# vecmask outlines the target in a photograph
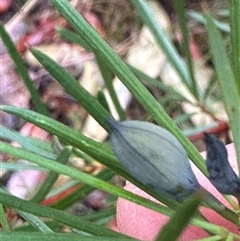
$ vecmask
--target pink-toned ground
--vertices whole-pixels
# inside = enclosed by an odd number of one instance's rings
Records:
[[[168,220],[168,217],[166,216],[126,200],[120,198],[117,203],[117,225],[120,232],[139,239],[144,240],[154,240],[159,231],[165,224]],[[200,210],[209,221],[214,224],[220,225],[237,234],[240,234],[237,226],[222,217],[212,210],[201,206]],[[191,241],[197,239],[208,237],[208,233],[202,229],[193,225],[189,225],[184,231],[179,239],[179,240],[184,241]],[[229,207],[229,205],[226,201],[221,195],[212,185],[206,177],[193,165],[192,166],[193,170],[199,181],[199,183],[209,191],[224,204]],[[237,173],[237,165],[235,149],[232,143],[227,146],[229,160],[231,165]],[[150,199],[156,201],[156,200],[132,184],[127,182],[125,189],[142,196]],[[201,154],[205,157],[205,152]]]

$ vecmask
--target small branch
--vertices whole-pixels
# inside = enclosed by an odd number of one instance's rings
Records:
[[[28,0],[16,14],[5,24],[5,27],[8,32],[22,19],[26,17],[29,12],[38,4],[41,2],[38,0]]]

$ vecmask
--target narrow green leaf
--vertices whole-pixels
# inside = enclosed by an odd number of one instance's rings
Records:
[[[94,158],[93,158],[87,154],[78,149],[74,148],[73,151],[74,154],[81,158],[87,163],[91,164],[95,161]]]
[[[69,233],[46,234],[43,233],[29,232],[2,232],[1,235],[2,240],[7,241],[12,241],[16,240],[27,241],[32,240],[37,241],[41,241],[45,240],[50,241],[77,241],[81,240],[82,241],[96,241],[96,237],[83,236],[81,235]],[[131,238],[127,238],[119,237],[120,238],[114,237],[109,237],[105,236],[107,237],[97,237],[97,241],[124,241],[135,240]]]
[[[231,51],[232,57],[233,69],[235,77],[235,81],[237,88],[237,90],[240,97],[240,94],[240,48],[240,18],[239,20],[240,12],[240,1],[238,0],[231,0],[230,3],[230,16],[231,36],[231,45],[232,49]]]
[[[31,200],[31,201],[36,202],[41,202],[48,193],[57,179],[59,175],[58,173],[51,171],[48,174],[48,175],[41,186],[37,192]],[[71,153],[72,148],[67,146],[60,152],[56,159],[56,162],[63,164],[66,164]]]
[[[105,95],[102,90],[101,90],[97,92],[97,94],[96,98],[101,105],[110,113],[109,103],[108,102],[105,96]]]
[[[51,204],[50,206],[55,208],[58,209],[66,209],[66,208],[71,206],[74,203],[83,199],[88,194],[95,190],[95,188],[91,186],[84,184],[83,184],[73,192],[66,197],[61,198],[60,200]],[[97,174],[96,175],[95,177],[100,179],[104,181],[107,181],[111,179],[115,174],[112,170],[108,168],[104,168],[102,171]]]
[[[80,184],[79,181],[75,180],[69,180],[69,181],[60,186],[57,187],[50,191],[46,197],[46,199],[48,198],[52,198],[54,196],[64,192],[74,187],[79,184]],[[51,206],[51,201],[50,204],[46,204],[49,206]],[[61,209],[60,207],[59,209]]]
[[[7,232],[11,230],[6,217],[5,211],[1,203],[0,205],[0,222],[2,226],[2,230],[4,231],[8,231]]]
[[[175,90],[172,86],[169,86],[165,84],[159,80],[157,80],[151,77],[144,73],[140,70],[130,65],[127,66],[130,68],[130,69],[144,84],[154,86],[166,92],[171,98],[175,98],[178,101],[186,102],[192,104],[193,104],[192,102],[179,92]]]
[[[148,26],[155,38],[158,44],[161,48],[164,53],[165,53],[168,60],[172,65],[175,69],[179,75],[183,83],[194,97],[197,98],[194,88],[193,83],[188,71],[187,67],[174,46],[170,40],[168,38],[161,27],[157,22],[152,11],[151,10],[146,1],[142,0],[137,1],[133,0],[131,0],[132,5],[134,6],[138,13],[138,14],[142,19],[145,25]]]
[[[105,85],[107,89],[115,107],[120,119],[121,120],[127,119],[125,113],[122,108],[119,102],[117,95],[113,86],[113,79],[110,72],[102,60],[103,59],[99,59],[97,55],[96,57],[98,65],[103,77],[104,81],[105,81]]]
[[[123,235],[106,228],[102,227],[99,226],[81,218],[66,213],[46,206],[42,206],[38,204],[34,203],[30,201],[26,201],[0,191],[1,192],[0,199],[0,203],[24,212],[27,212],[37,216],[43,217],[47,217],[66,225],[96,236],[120,237],[127,237]]]
[[[204,100],[208,99],[212,91],[216,85],[217,83],[217,79],[216,74],[213,74],[213,75],[210,79],[204,91],[202,99],[203,98]]]
[[[31,51],[33,54],[37,59],[54,78],[64,87],[67,92],[77,100],[79,104],[85,108],[88,112],[88,113],[94,117],[104,129],[109,130],[109,128],[106,122],[107,118],[110,118],[111,116],[101,105],[98,101],[85,90],[67,71],[47,56],[36,49],[32,48]]]
[[[1,125],[0,126],[0,138],[1,138],[5,140],[12,141],[16,142],[26,149],[37,154],[47,157],[51,159],[55,159],[56,158],[56,154],[53,153],[53,150],[50,144],[41,140],[26,136],[21,135],[19,132],[12,130],[9,129]]]
[[[182,37],[183,38],[182,40],[183,52],[186,57],[189,74],[191,78],[192,82],[192,88],[193,94],[198,101],[199,101],[199,89],[194,74],[194,69],[193,62],[191,54],[190,49],[189,35],[187,26],[188,26],[186,15],[186,12],[185,1],[181,0],[174,0],[173,2],[178,17],[179,25],[181,29]]]
[[[112,78],[111,74],[107,68],[104,63],[104,61],[99,59],[98,55],[96,55],[96,59],[101,72],[104,80],[105,82],[106,88],[107,88],[110,95],[120,118],[120,120],[124,120],[126,117],[125,118],[125,113],[121,107],[119,101],[112,84]],[[78,44],[88,50],[91,51],[91,49],[87,43],[78,35],[68,30],[64,29],[59,29],[58,31],[62,37],[70,41]]]
[[[205,24],[206,24],[206,21],[202,13],[200,13],[192,10],[188,12],[188,15],[192,18],[200,23]],[[223,23],[218,21],[214,19],[214,22],[217,27],[218,28],[222,31],[228,33],[230,33],[230,28],[229,24]]]
[[[61,230],[64,226],[65,225],[61,224],[58,222],[51,220],[50,221],[48,220],[49,221],[44,221],[47,226],[52,229],[55,233],[59,232],[59,230]],[[23,225],[15,228],[14,231],[15,232],[28,232],[28,233],[32,232],[36,232],[36,229],[30,225],[26,224],[27,225]],[[43,232],[39,232],[37,233],[41,233]]]
[[[32,99],[39,113],[46,115],[50,115],[45,105],[42,103],[41,98],[38,92],[33,85],[33,81],[29,78],[28,72],[26,67],[18,52],[11,39],[5,30],[3,25],[0,21],[0,35],[3,41],[3,42],[7,48],[10,55],[16,67],[16,69],[22,78],[24,82],[30,93]]]
[[[195,113],[190,113],[188,114],[183,114],[179,116],[178,115],[175,119],[174,117],[174,122],[177,124],[179,124],[186,121],[189,121],[191,118]]]
[[[180,235],[184,229],[188,224],[190,220],[194,215],[196,213],[197,209],[200,204],[202,198],[201,197],[199,193],[198,193],[193,195],[193,196],[189,198],[177,209],[175,213],[168,222],[161,230],[157,238],[156,237],[156,241],[168,240],[175,241]]]
[[[225,108],[228,115],[231,129],[238,159],[239,167],[240,170],[240,137],[239,133],[240,129],[240,96],[238,93],[236,84],[233,73],[224,45],[223,41],[216,27],[212,18],[209,14],[206,14],[207,28],[208,35],[210,46],[211,51],[213,56],[213,60],[216,71],[220,85],[224,100]]]
[[[93,221],[98,221],[98,220],[110,217],[114,217],[116,214],[116,207],[112,207],[110,208],[98,211],[92,214],[86,215],[83,217],[87,220],[91,221],[95,222]]]
[[[24,163],[8,162],[5,162],[1,163],[1,169],[9,170],[11,171],[28,170],[36,170],[43,171],[47,172],[48,170],[44,168],[38,166]]]
[[[90,47],[87,43],[87,42],[83,40],[80,36],[73,32],[69,30],[62,28],[57,28],[57,31],[60,35],[62,37],[66,40],[72,43],[75,43],[81,46],[87,50],[90,51],[92,51]]]
[[[26,221],[30,224],[37,230],[42,232],[45,233],[49,234],[54,233],[42,220],[34,215],[30,214],[29,213],[17,210],[16,210],[19,215]]]

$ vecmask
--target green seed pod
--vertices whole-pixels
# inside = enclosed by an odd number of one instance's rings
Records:
[[[177,201],[181,201],[198,190],[200,186],[191,168],[187,155],[185,151],[177,139],[168,131],[154,124],[140,121],[126,121],[120,122],[110,119],[108,122],[111,128],[110,141],[112,148],[122,165],[137,179],[144,184],[165,195]]]

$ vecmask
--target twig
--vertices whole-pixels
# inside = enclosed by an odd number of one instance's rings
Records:
[[[5,27],[7,31],[10,31],[16,24],[18,22],[22,19],[26,17],[26,16],[36,5],[40,3],[40,1],[38,0],[28,0],[16,14],[5,24]]]

